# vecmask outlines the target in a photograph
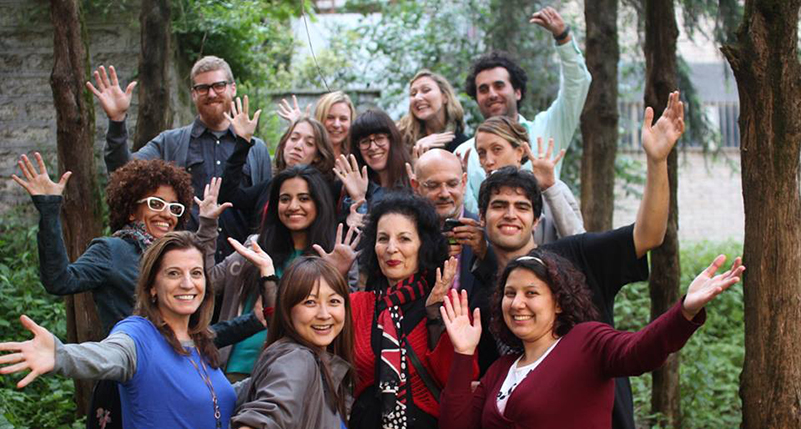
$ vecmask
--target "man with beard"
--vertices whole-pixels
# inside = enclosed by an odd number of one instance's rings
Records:
[[[546,142],[553,137],[555,145],[553,153],[558,154],[562,148],[567,149],[579,120],[590,87],[591,77],[580,50],[559,13],[550,6],[532,15],[530,22],[538,25],[552,33],[561,63],[559,92],[557,97],[546,111],[539,112],[531,122],[518,113],[526,92],[527,74],[508,54],[501,52],[491,52],[478,58],[466,80],[466,91],[476,102],[484,118],[502,115],[525,126],[530,139],[535,140],[540,137]],[[454,152],[461,157],[469,148],[468,172],[468,182],[465,198],[465,206],[472,211],[477,211],[477,201],[480,186],[486,175],[480,164],[474,137],[461,145]],[[522,167],[531,170],[531,163],[525,163]],[[555,169],[557,179],[559,178],[560,166]]]
[[[683,104],[677,91],[670,95],[667,107],[657,122],[652,125],[654,114],[652,107],[646,108],[642,132],[642,145],[647,158],[646,184],[634,224],[606,232],[576,234],[539,247],[556,253],[572,262],[584,275],[600,317],[600,321],[614,326],[614,298],[624,285],[648,279],[647,252],[662,243],[667,225],[670,195],[667,170],[667,156],[684,130]],[[531,230],[536,227],[542,207],[542,198],[537,180],[533,173],[508,166],[497,170],[482,183],[479,196],[480,218],[485,224],[490,246],[485,257],[475,262],[472,272],[478,285],[493,285],[508,263],[538,247],[532,238]],[[628,378],[617,378],[615,385],[615,401],[613,411],[613,428],[634,428],[632,396]],[[493,361],[498,355],[498,348],[484,348],[479,344],[479,362]]]
[[[191,174],[195,195],[202,199],[205,185],[214,177],[222,177],[226,160],[233,153],[237,136],[225,114],[231,110],[233,100],[236,95],[236,86],[230,67],[223,59],[207,55],[196,62],[191,71],[191,95],[198,114],[193,123],[183,127],[162,132],[136,152],[131,153],[127,143],[128,136],[125,120],[136,82],[132,82],[122,92],[114,66],[110,66],[108,75],[102,65],[94,74],[98,87],[87,81],[87,86],[95,95],[109,119],[104,155],[108,173],[112,172],[133,158],[146,159],[159,158],[185,168]],[[227,236],[242,241],[248,236],[247,219],[234,208],[225,211],[219,218],[219,233],[215,258],[218,262],[233,251],[227,241]],[[253,147],[250,151],[243,171],[247,186],[269,179],[271,175],[269,150],[262,140],[252,137]],[[198,219],[197,206],[195,205],[187,230],[197,229]]]

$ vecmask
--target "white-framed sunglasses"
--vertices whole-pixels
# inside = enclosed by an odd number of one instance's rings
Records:
[[[157,197],[147,197],[136,202],[141,203],[146,202],[149,209],[156,212],[160,212],[165,210],[165,208],[168,209],[169,214],[176,217],[181,217],[185,210],[185,205],[178,203],[169,203]]]

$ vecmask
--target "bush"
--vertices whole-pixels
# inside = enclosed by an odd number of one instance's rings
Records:
[[[707,308],[707,320],[704,326],[695,333],[681,352],[680,380],[682,423],[682,428],[739,427],[742,417],[742,405],[738,394],[740,373],[743,366],[744,354],[743,294],[742,285],[738,284],[717,298]],[[682,295],[690,283],[719,254],[727,254],[727,264],[742,253],[742,244],[734,242],[713,243],[702,242],[681,247],[681,289]],[[616,325],[618,329],[631,330],[641,329],[650,319],[650,301],[647,283],[636,283],[623,288],[617,298],[615,308]],[[651,375],[647,374],[640,377],[631,377],[634,396],[636,419],[642,426],[650,416],[651,384]]]
[[[3,298],[0,302],[0,341],[18,341],[28,339],[32,336],[18,321],[21,314],[25,314],[60,338],[66,338],[66,311],[62,299],[47,293],[39,281],[36,242],[37,227],[32,207],[28,205],[3,214],[3,221],[0,227],[0,294]],[[75,421],[75,407],[73,401],[74,386],[71,380],[58,376],[41,376],[23,390],[16,389],[16,383],[22,376],[0,376],[0,428],[10,427],[27,428],[83,427],[81,423]]]

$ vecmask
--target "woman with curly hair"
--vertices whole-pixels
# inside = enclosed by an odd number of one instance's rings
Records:
[[[690,284],[685,296],[672,308],[637,333],[617,331],[607,324],[593,321],[597,316],[584,276],[562,257],[544,250],[535,250],[510,262],[506,267],[495,291],[492,313],[491,330],[510,353],[495,361],[473,391],[469,369],[481,335],[481,313],[475,308],[471,320],[466,293],[453,291],[440,311],[456,354],[441,402],[441,428],[505,428],[510,427],[543,428],[611,428],[615,377],[639,375],[659,368],[670,354],[681,349],[689,338],[705,321],[704,306],[729,287],[738,282],[744,269],[738,257],[729,271],[713,276],[726,260],[722,254]]]
[[[63,191],[72,172],[66,172],[57,184],[50,179],[40,153],[35,153],[39,172],[26,155],[22,155],[18,163],[24,178],[14,175],[13,179],[31,195],[34,205],[40,213],[38,240],[41,282],[49,293],[62,296],[92,291],[104,332],[109,332],[116,322],[130,315],[133,309],[135,284],[139,275],[139,259],[153,241],[178,228],[183,227],[189,218],[194,195],[190,175],[182,169],[161,160],[134,160],[112,173],[106,192],[112,236],[94,239],[83,254],[75,262],[70,263],[62,236],[59,214],[63,199]],[[211,248],[209,257],[213,257],[217,223],[216,219],[226,206],[218,206],[215,200],[220,181],[212,181],[203,201],[199,200],[201,221],[199,232],[203,242]]]
[[[447,240],[440,231],[439,219],[433,206],[424,198],[404,192],[395,192],[389,194],[371,210],[361,238],[360,266],[367,272],[367,291],[351,294],[355,340],[354,362],[357,373],[350,428],[436,428],[439,415],[439,391],[447,376],[454,350],[447,336],[442,334],[437,308],[451,285],[456,269],[456,258],[448,259]]]
[[[464,111],[457,97],[453,88],[444,76],[426,69],[422,69],[409,81],[409,107],[408,112],[398,123],[398,128],[403,138],[405,145],[411,153],[421,154],[433,148],[441,148],[452,152],[462,143],[469,139],[464,133]]]
[[[142,271],[136,286],[136,306],[133,315],[117,323],[108,337],[101,342],[91,342],[64,345],[49,332],[25,316],[21,317],[22,324],[34,334],[34,338],[24,342],[0,343],[0,350],[16,352],[0,356],[0,373],[7,374],[30,369],[30,373],[16,385],[21,389],[38,376],[52,371],[72,378],[108,380],[119,382],[123,428],[227,428],[236,402],[236,393],[219,368],[219,358],[209,326],[214,306],[213,294],[209,293],[205,272],[207,257],[205,247],[192,232],[168,232],[148,247],[142,258]]]

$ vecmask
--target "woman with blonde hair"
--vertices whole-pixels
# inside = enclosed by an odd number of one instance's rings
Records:
[[[334,91],[323,95],[317,102],[314,114],[316,120],[323,124],[329,136],[335,159],[338,159],[340,155],[346,155],[350,153],[348,145],[348,134],[351,124],[356,116],[356,110],[349,96],[342,91]],[[294,122],[303,115],[297,103],[297,98],[293,95],[294,108],[283,98],[276,113],[290,122]],[[310,104],[306,109],[306,115],[308,115]]]
[[[433,148],[442,148],[452,152],[462,143],[468,139],[464,132],[464,111],[450,83],[441,75],[426,69],[421,69],[411,80],[409,84],[409,111],[397,124],[403,138],[404,143],[412,153],[421,154]]]

